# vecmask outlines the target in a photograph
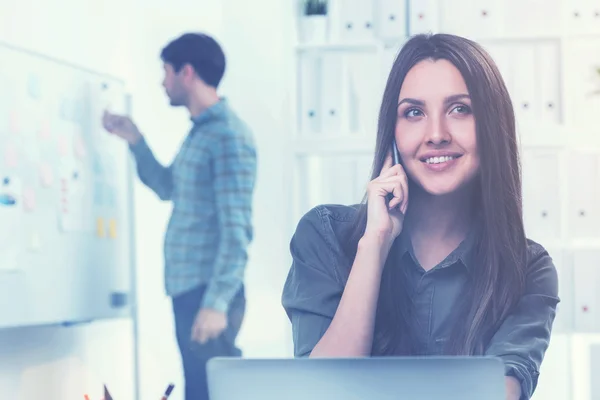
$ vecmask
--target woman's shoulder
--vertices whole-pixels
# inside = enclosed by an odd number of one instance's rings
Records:
[[[550,254],[543,245],[529,238],[526,239],[527,247],[527,263],[528,267],[542,259],[546,258],[551,259]]]
[[[290,249],[294,260],[324,266],[335,266],[341,276],[346,275],[340,272],[347,269],[348,257],[347,251],[357,227],[359,212],[362,205],[351,205],[323,204],[313,208],[303,215],[298,224],[290,243]]]
[[[349,258],[346,253],[345,249],[351,234],[356,226],[355,220],[359,215],[360,206],[352,206],[329,204],[323,204],[315,207],[306,212],[300,219],[290,243],[290,252],[293,260],[282,291],[282,303],[290,319],[294,312],[301,311],[299,315],[314,314],[333,318],[343,291],[348,274]],[[306,318],[307,324],[314,323],[315,318]]]
[[[315,218],[319,219],[332,220],[338,222],[346,222],[355,219],[362,205],[358,204],[354,205],[328,204],[322,204],[316,206],[307,212],[301,219],[311,219]]]
[[[302,216],[296,228],[295,237],[302,236],[300,237],[308,236],[312,237],[316,236],[324,236],[331,240],[339,241],[343,239],[348,230],[356,226],[356,222],[361,205],[322,204],[314,207]]]
[[[554,297],[558,297],[558,272],[551,253],[541,244],[529,238],[527,240],[527,260],[526,273],[528,286],[536,288],[544,293],[552,295]]]

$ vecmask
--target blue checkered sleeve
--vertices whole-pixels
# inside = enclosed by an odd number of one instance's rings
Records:
[[[245,135],[226,130],[215,138],[211,148],[214,170],[214,186],[216,207],[220,237],[212,277],[209,282],[206,294],[203,300],[203,307],[226,312],[231,301],[242,285],[247,258],[247,248],[252,239],[253,233],[251,217],[253,192],[256,175],[256,151],[251,139]]]
[[[172,196],[173,186],[173,179],[171,167],[165,167],[157,161],[153,153],[149,147],[143,136],[139,141],[130,147],[136,161],[137,171],[141,181],[158,195],[161,200],[170,200]]]

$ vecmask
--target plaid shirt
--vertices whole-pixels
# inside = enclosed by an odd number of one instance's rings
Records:
[[[256,151],[252,133],[229,107],[225,98],[192,120],[194,124],[171,165],[166,167],[158,162],[144,139],[130,147],[136,161],[138,174],[142,182],[150,188],[163,200],[172,200],[173,209],[166,233],[164,246],[165,268],[165,283],[167,295],[174,297],[206,283],[207,287],[202,306],[226,312],[231,301],[242,285],[247,258],[247,249],[253,237],[252,216],[252,201],[256,172]]]

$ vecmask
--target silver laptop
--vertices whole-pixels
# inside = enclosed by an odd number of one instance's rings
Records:
[[[484,357],[387,357],[383,358],[257,359],[225,358],[213,358],[208,362],[207,369],[210,400],[489,400],[505,400],[504,366],[500,359]]]

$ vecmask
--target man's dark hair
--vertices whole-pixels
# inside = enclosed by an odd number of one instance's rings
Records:
[[[161,57],[162,61],[173,66],[175,72],[179,72],[185,64],[190,64],[194,69],[197,75],[208,85],[217,88],[224,74],[226,63],[224,52],[214,38],[202,33],[186,33],[167,44],[161,51]]]

